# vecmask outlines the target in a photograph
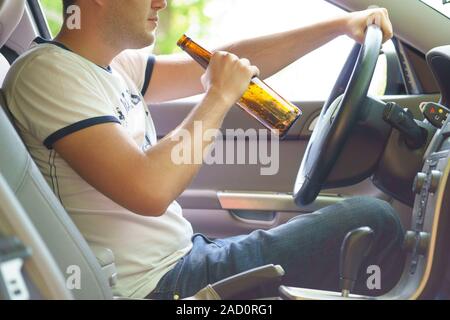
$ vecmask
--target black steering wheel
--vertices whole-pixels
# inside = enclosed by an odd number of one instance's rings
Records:
[[[315,128],[307,146],[301,165],[299,169],[294,187],[293,195],[297,205],[306,205],[315,200],[338,158],[359,116],[370,86],[381,48],[383,35],[381,29],[375,25],[371,25],[367,28],[363,46],[355,44],[343,68],[329,97],[322,110]]]

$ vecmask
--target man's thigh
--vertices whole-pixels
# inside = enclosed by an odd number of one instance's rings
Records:
[[[363,226],[370,226],[375,232],[375,243],[371,259],[371,263],[383,264],[387,255],[400,248],[402,237],[401,225],[392,208],[385,202],[368,198],[353,198],[328,207],[311,214],[301,215],[280,226],[266,231],[262,230],[256,230],[249,234],[230,238],[212,240],[197,233],[193,238],[193,249],[180,263],[173,285],[175,293],[181,297],[190,296],[207,285],[244,271],[267,264],[280,264],[286,272],[283,283],[287,285],[311,288],[337,289],[339,281],[338,271],[340,246],[346,234],[353,229]]]

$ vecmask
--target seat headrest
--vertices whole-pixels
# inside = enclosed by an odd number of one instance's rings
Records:
[[[5,44],[17,26],[21,19],[24,12],[25,4],[26,0],[0,0],[0,48]]]

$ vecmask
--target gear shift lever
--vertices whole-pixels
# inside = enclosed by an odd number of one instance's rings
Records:
[[[355,229],[349,232],[342,243],[340,255],[340,268],[339,272],[340,276],[340,285],[343,297],[348,297],[356,282],[359,270],[364,260],[367,256],[373,243],[374,233],[372,229],[368,227],[360,227],[362,228]]]

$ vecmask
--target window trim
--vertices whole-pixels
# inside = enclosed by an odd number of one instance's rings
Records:
[[[381,51],[385,54],[387,62],[387,83],[386,88],[385,95],[401,95],[407,93],[407,88],[397,48],[395,44],[396,38],[394,37],[391,39],[392,43],[392,47],[384,45]]]
[[[39,33],[42,38],[50,40],[52,39],[52,37],[46,18],[39,0],[27,0],[28,5],[30,9],[30,11],[33,17]]]
[[[423,84],[425,80],[423,74],[416,72],[417,64],[415,61],[408,56],[413,53],[423,61],[423,63],[427,65],[426,56],[424,53],[402,41],[396,38],[394,42],[399,60],[404,82],[407,90],[407,94],[411,95],[430,94],[436,94],[440,92],[438,87],[434,88],[437,91],[429,91],[424,89]],[[435,78],[431,71],[428,67],[428,71],[433,79]],[[412,83],[409,79],[413,79]]]

